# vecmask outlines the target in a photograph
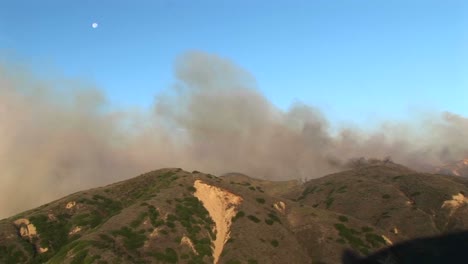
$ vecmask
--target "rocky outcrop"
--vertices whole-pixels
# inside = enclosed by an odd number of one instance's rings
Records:
[[[468,202],[468,198],[465,197],[464,194],[460,193],[453,195],[451,200],[448,200],[444,201],[441,207],[442,208],[446,208],[450,210],[450,212],[449,216],[452,216],[455,211],[463,205],[467,204]]]
[[[81,227],[79,226],[75,226],[69,233],[69,235],[73,235],[81,231]]]
[[[388,245],[393,245],[393,243],[389,238],[384,235],[381,235],[382,239],[384,239],[385,243]]]
[[[282,214],[285,214],[286,210],[286,206],[284,202],[280,201],[276,203],[275,202],[274,207],[275,209]]]
[[[180,244],[181,245],[185,245],[189,247],[192,251],[194,254],[198,255],[198,253],[195,248],[191,240],[191,239],[184,235],[181,239]]]
[[[31,243],[35,245],[36,249],[36,251],[40,254],[44,253],[48,251],[47,247],[43,248],[37,243],[36,238],[39,238],[36,228],[29,220],[30,219],[22,218],[15,221],[14,220],[14,224],[18,230],[20,235],[23,239],[27,239]]]
[[[222,252],[225,244],[230,237],[230,229],[232,222],[232,218],[237,214],[237,209],[243,200],[240,196],[233,194],[226,190],[205,183],[200,180],[195,180],[194,185],[195,190],[194,196],[200,200],[206,209],[215,224],[216,234],[216,238],[213,242],[213,251],[214,263],[217,263]]]
[[[75,207],[76,203],[75,201],[71,201],[67,203],[65,207],[67,209],[73,209],[71,208]]]
[[[29,220],[25,218],[22,218],[15,221],[14,222],[15,226],[17,227],[22,238],[26,238],[31,242],[32,242],[34,237],[37,237],[37,233],[36,228]]]

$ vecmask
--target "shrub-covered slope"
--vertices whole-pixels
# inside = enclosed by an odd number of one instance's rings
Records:
[[[468,182],[460,178],[439,175],[421,174],[395,164],[379,164],[366,166],[312,180],[302,184],[294,181],[276,182],[255,179],[244,175],[232,173],[219,177],[194,171],[190,173],[179,169],[163,169],[147,173],[134,178],[103,187],[76,193],[37,208],[0,221],[0,263],[232,263],[339,263],[342,250],[352,248],[364,255],[370,254],[395,242],[411,238],[467,228],[468,221],[465,194],[467,190]]]

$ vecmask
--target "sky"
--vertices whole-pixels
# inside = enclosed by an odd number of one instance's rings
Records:
[[[154,169],[171,167],[202,171],[216,175],[234,171],[265,179],[311,179],[347,168],[349,161],[359,157],[378,158],[389,156],[396,162],[417,170],[432,172],[435,167],[468,157],[468,106],[467,1],[393,0],[256,1],[252,0],[125,0],[0,0],[0,218],[39,205],[70,193],[122,180]]]
[[[111,0],[44,0],[40,1],[22,0],[0,0],[0,58],[4,61],[12,61],[26,65],[45,78],[54,75],[82,79],[102,89],[113,107],[151,107],[156,95],[174,84],[174,64],[179,56],[188,51],[203,51],[228,59],[251,73],[257,83],[257,88],[276,106],[285,110],[296,100],[318,107],[332,122],[350,122],[364,124],[383,119],[403,119],[413,111],[448,111],[468,117],[468,107],[464,100],[468,97],[468,56],[467,51],[468,1],[401,0],[389,1],[362,0],[350,1],[314,1],[176,0],[137,0],[133,1]],[[91,27],[92,23],[99,23],[97,28]]]

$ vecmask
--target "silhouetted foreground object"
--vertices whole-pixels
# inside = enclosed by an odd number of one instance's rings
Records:
[[[379,251],[366,257],[361,257],[349,250],[344,252],[342,258],[343,264],[395,264],[406,263],[410,264],[417,263],[422,263],[426,264],[437,263],[443,264],[448,263],[468,263],[468,231],[461,232],[427,238],[421,238],[407,241]]]

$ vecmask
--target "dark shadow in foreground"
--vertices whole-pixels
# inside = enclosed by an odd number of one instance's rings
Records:
[[[342,264],[395,264],[418,263],[433,264],[438,263],[442,264],[451,263],[468,263],[468,231],[465,231],[433,237],[425,238],[420,238],[403,242],[376,252],[366,257],[362,257],[347,249],[342,256]]]

